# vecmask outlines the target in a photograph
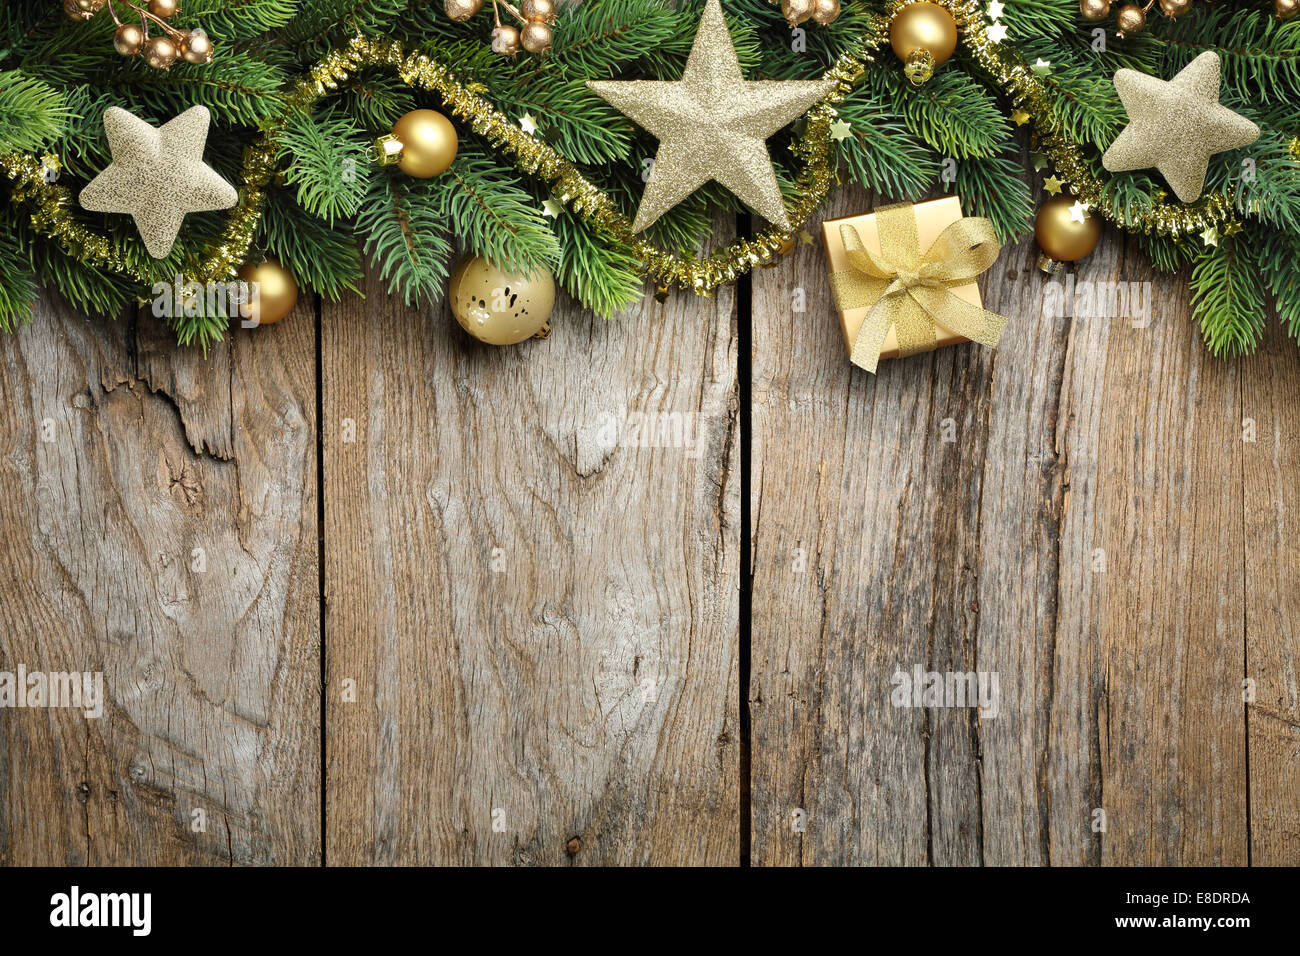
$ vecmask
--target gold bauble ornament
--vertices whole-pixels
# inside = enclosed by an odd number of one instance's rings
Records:
[[[520,7],[520,12],[524,19],[530,21],[542,20],[549,21],[555,16],[555,7],[554,0],[522,0]]]
[[[463,328],[476,339],[492,345],[512,345],[531,337],[543,329],[549,321],[555,298],[555,283],[552,275],[542,268],[528,277],[500,269],[480,256],[469,256],[456,267],[449,284],[449,297],[453,313]]]
[[[957,26],[952,14],[944,7],[926,0],[901,7],[890,22],[890,44],[898,58],[906,64],[905,73],[914,84],[922,83],[929,79],[934,69],[951,57],[957,45]]]
[[[815,0],[814,9],[811,18],[820,25],[827,25],[833,22],[839,15],[841,11],[841,5],[840,0]]]
[[[241,266],[237,272],[237,277],[251,286],[255,283],[255,295],[250,299],[253,303],[249,320],[259,325],[268,325],[276,323],[292,312],[298,300],[299,288],[292,275],[276,259],[268,258],[256,265],[249,263]]]
[[[179,12],[179,5],[178,0],[149,0],[148,6],[149,12],[161,19],[167,19]]]
[[[185,35],[180,42],[180,51],[182,56],[189,64],[205,64],[211,62],[213,58],[213,43],[203,29],[194,29]]]
[[[815,7],[815,0],[782,0],[781,6],[783,15],[792,29],[810,18],[813,14]]]
[[[392,132],[402,147],[398,165],[408,175],[418,178],[429,178],[444,172],[451,164],[457,154],[458,140],[456,129],[444,115],[429,109],[416,109],[402,116],[393,127]]]
[[[1101,225],[1100,217],[1088,211],[1083,212],[1082,223],[1071,213],[1078,201],[1074,196],[1063,193],[1047,200],[1038,211],[1035,221],[1035,235],[1042,252],[1038,264],[1043,271],[1051,273],[1058,271],[1062,262],[1073,262],[1086,256],[1092,252],[1100,239]]]
[[[131,56],[139,54],[145,45],[145,34],[142,28],[138,25],[130,23],[125,23],[118,26],[114,34],[113,44],[117,52],[124,56]]]
[[[519,31],[516,27],[506,24],[495,26],[491,34],[491,48],[495,53],[512,56],[517,53],[520,47],[520,40]]]
[[[445,0],[444,9],[450,19],[456,22],[463,22],[469,20],[481,10],[483,5],[483,0]]]
[[[1110,12],[1110,0],[1080,0],[1080,10],[1081,14],[1086,20],[1093,21],[1099,21],[1108,17]]]
[[[155,69],[166,70],[170,68],[178,57],[179,52],[175,43],[168,36],[156,36],[151,38],[146,42],[143,56],[146,63]]]
[[[1129,2],[1119,8],[1116,15],[1116,20],[1120,36],[1128,36],[1142,31],[1146,24],[1146,16],[1142,8]]]
[[[1274,0],[1274,15],[1281,20],[1287,20],[1293,18],[1300,10],[1300,0]]]
[[[97,13],[104,7],[106,0],[74,0],[78,9],[92,16]]]
[[[75,21],[83,21],[91,19],[95,14],[93,11],[88,11],[84,10],[78,5],[77,0],[63,0],[63,9],[66,15],[71,19]]]
[[[1163,14],[1172,19],[1182,15],[1190,9],[1192,0],[1159,0],[1160,7]]]
[[[520,43],[525,50],[532,53],[541,53],[549,48],[552,38],[552,32],[550,26],[545,21],[528,21],[520,31]]]

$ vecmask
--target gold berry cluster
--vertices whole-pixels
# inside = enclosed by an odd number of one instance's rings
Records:
[[[781,0],[782,13],[792,30],[810,18],[820,25],[828,25],[839,16],[841,9],[840,0]]]
[[[1117,7],[1115,13],[1119,36],[1124,37],[1141,32],[1146,26],[1148,13],[1158,4],[1161,12],[1172,20],[1186,13],[1191,8],[1192,0],[1148,0],[1143,4],[1127,2]],[[1080,0],[1080,11],[1085,20],[1096,21],[1107,19],[1111,13],[1111,0]],[[1273,0],[1274,16],[1281,20],[1288,20],[1300,12],[1300,0]]]
[[[552,26],[556,13],[555,0],[521,0],[518,8],[508,0],[492,0],[494,27],[491,34],[491,49],[498,54],[512,56],[522,49],[532,53],[541,53],[549,49],[552,41]],[[453,21],[464,22],[476,15],[483,7],[485,0],[445,0],[444,10]],[[502,7],[518,22],[519,26],[509,23],[502,23],[500,11]]]
[[[118,53],[127,57],[140,55],[150,67],[167,71],[179,57],[192,64],[207,64],[214,58],[212,41],[203,29],[180,30],[166,22],[180,11],[178,0],[148,0],[147,6],[139,6],[126,0],[80,0],[63,0],[64,11],[74,20],[89,20],[106,7],[116,26],[113,42]],[[126,22],[119,15],[119,6],[132,12],[123,12]],[[150,24],[162,32],[150,35]],[[139,18],[139,24],[134,22],[133,14]]]

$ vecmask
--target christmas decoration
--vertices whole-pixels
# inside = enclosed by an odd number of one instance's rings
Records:
[[[166,21],[179,12],[178,0],[150,0],[146,8],[124,0],[64,0],[63,9],[73,20],[89,20],[105,8],[116,25],[113,43],[117,53],[129,57],[142,54],[147,65],[160,70],[168,70],[179,57],[192,64],[206,64],[213,60],[213,45],[203,29],[180,30]],[[139,25],[120,19],[118,11],[119,4],[139,18]],[[149,36],[150,24],[163,31],[161,35]]]
[[[443,114],[427,109],[418,109],[406,113],[394,125],[390,134],[380,139],[379,144],[381,162],[390,163],[395,162],[405,174],[418,178],[431,178],[447,170],[455,159],[458,147],[458,136],[454,126]]]
[[[492,0],[493,12],[493,29],[491,35],[491,48],[494,52],[512,57],[521,47],[528,52],[541,53],[549,49],[552,41],[552,28],[555,17],[555,0],[522,0],[518,8],[506,0]],[[484,0],[445,0],[444,10],[453,21],[462,22],[469,20],[482,9]],[[500,11],[503,7],[518,23],[519,27],[501,22]]]
[[[828,25],[838,18],[841,11],[840,0],[781,0],[781,12],[792,30],[809,19],[821,25]]]
[[[259,325],[268,325],[277,322],[292,312],[298,300],[299,288],[293,277],[277,260],[269,257],[258,264],[247,263],[237,271],[237,277],[242,281],[248,283],[252,292],[250,321]]]
[[[642,230],[710,180],[720,183],[778,228],[790,229],[790,222],[764,140],[835,89],[832,81],[745,81],[718,0],[708,0],[681,80],[676,82],[648,81],[588,81],[588,87],[656,136],[661,142],[633,226],[634,233]]]
[[[547,327],[555,298],[555,280],[549,272],[541,269],[531,275],[522,275],[496,267],[482,257],[470,256],[458,265],[451,278],[448,293],[453,313],[462,327],[477,340],[494,345],[512,345],[538,334]]]
[[[1274,15],[1280,20],[1287,20],[1295,16],[1300,10],[1300,0],[1274,0]]]
[[[823,222],[823,232],[831,275],[831,285],[852,363],[874,373],[881,357],[903,357],[968,340],[995,347],[1007,319],[982,309],[975,279],[992,265],[1000,251],[991,222],[982,218],[963,218],[959,198],[948,197],[914,205],[905,203],[882,207],[867,215]]]
[[[916,0],[900,7],[891,19],[889,36],[892,50],[905,65],[905,74],[916,85],[929,81],[935,69],[950,58],[957,45],[957,25],[951,12],[944,6],[924,0]]]
[[[1147,0],[1144,6],[1134,2],[1124,3],[1116,9],[1116,25],[1118,29],[1118,36],[1125,37],[1141,32],[1147,26],[1147,15],[1156,5],[1156,0]],[[1110,0],[1080,0],[1080,13],[1086,20],[1099,21],[1107,18],[1111,10]],[[1159,7],[1162,13],[1171,19],[1175,19],[1187,13],[1192,5],[1192,0],[1159,0]]]
[[[1069,194],[1059,194],[1049,199],[1040,207],[1035,220],[1035,237],[1042,251],[1038,261],[1038,268],[1050,274],[1059,271],[1063,262],[1072,262],[1084,258],[1094,250],[1101,236],[1101,220],[1087,209],[1085,205]]]
[[[1211,155],[1253,143],[1259,136],[1259,126],[1219,104],[1220,60],[1214,51],[1203,52],[1168,83],[1126,68],[1115,73],[1114,84],[1128,115],[1129,124],[1101,157],[1105,168],[1113,172],[1155,168],[1164,176],[1180,200],[1190,203],[1200,198]]]
[[[229,208],[237,200],[236,190],[202,161],[210,116],[205,106],[194,106],[157,129],[122,109],[112,106],[104,112],[103,122],[114,161],[81,191],[79,201],[84,208],[96,212],[131,213],[150,256],[161,258],[168,256],[186,213]]]

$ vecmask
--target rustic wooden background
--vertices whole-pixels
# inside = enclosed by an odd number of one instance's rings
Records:
[[[153,318],[90,322],[49,295],[30,326],[0,340],[0,669],[103,670],[109,701],[101,721],[62,711],[0,710],[0,864],[83,864],[1016,864],[1285,863],[1300,859],[1300,562],[1294,542],[1300,517],[1300,356],[1270,322],[1268,344],[1250,360],[1211,360],[1190,324],[1185,280],[1155,276],[1133,245],[1110,233],[1077,277],[1155,282],[1155,321],[1048,317],[1032,241],[1009,248],[981,284],[987,305],[1013,319],[996,353],[966,345],[884,365],[875,378],[848,366],[815,243],[710,300],[679,295],[606,324],[563,302],[550,339],[503,351],[471,342],[443,311],[405,309],[378,289],[335,305],[308,300],[278,326],[237,332],[206,359],[175,347]],[[893,672],[923,669],[998,672],[1000,715],[890,707]],[[610,447],[607,425],[628,412],[685,413],[701,426],[699,447]],[[847,190],[830,213],[861,212],[875,200]],[[742,463],[749,457],[749,541],[742,542]]]

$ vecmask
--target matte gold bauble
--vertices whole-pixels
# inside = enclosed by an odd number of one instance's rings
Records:
[[[550,21],[555,16],[555,7],[554,0],[522,0],[520,11],[525,20],[533,21],[538,20]]]
[[[1120,35],[1125,36],[1141,32],[1146,24],[1146,17],[1143,9],[1135,4],[1130,3],[1122,6],[1117,11],[1116,20]]]
[[[179,5],[178,0],[149,0],[148,7],[150,13],[162,19],[167,19],[179,12]]]
[[[1172,19],[1182,15],[1190,9],[1192,0],[1159,0],[1160,7],[1163,14]]]
[[[203,30],[195,29],[186,34],[180,42],[180,51],[183,58],[191,64],[203,64],[211,62],[213,58],[213,45],[211,40]]]
[[[444,9],[450,19],[457,22],[467,21],[480,11],[483,5],[483,0],[445,0]]]
[[[495,27],[491,34],[491,48],[495,53],[512,56],[517,53],[520,47],[520,41],[519,30],[512,25],[504,24]]]
[[[841,11],[841,5],[840,0],[815,0],[814,9],[811,18],[820,25],[827,25],[833,22],[839,15]]]
[[[481,257],[470,255],[457,266],[449,282],[449,297],[453,313],[463,328],[476,339],[492,345],[509,345],[518,343],[538,333],[548,323],[554,303],[555,289],[554,279],[548,271],[540,270],[529,278],[499,269]]]
[[[260,325],[274,324],[292,312],[298,300],[299,288],[292,275],[276,260],[268,258],[258,265],[246,264],[238,270],[237,275],[239,279],[251,285],[256,283],[251,300],[254,304],[248,319]]]
[[[541,53],[549,48],[552,38],[552,32],[550,26],[545,21],[529,21],[520,29],[520,43],[526,51],[534,53]]]
[[[1048,199],[1040,208],[1035,219],[1035,236],[1045,258],[1040,258],[1039,266],[1045,271],[1055,272],[1061,262],[1076,261],[1090,254],[1098,243],[1101,233],[1100,217],[1085,210],[1082,223],[1071,217],[1071,209],[1077,201],[1074,196],[1063,193]]]
[[[1300,0],[1274,0],[1274,15],[1281,20],[1287,20],[1293,18],[1300,10]]]
[[[914,83],[924,82],[938,65],[942,65],[954,52],[957,42],[957,27],[952,14],[943,6],[923,0],[901,7],[890,22],[890,44],[898,58],[906,64],[908,78]]]
[[[810,18],[813,14],[815,7],[815,0],[782,0],[781,6],[783,15],[792,29]]]
[[[1081,14],[1086,20],[1093,21],[1098,21],[1107,18],[1110,12],[1110,0],[1080,0],[1080,10]]]
[[[125,23],[117,27],[113,41],[114,47],[118,53],[124,56],[132,56],[138,54],[144,48],[145,36],[143,29],[139,26],[131,23]]]
[[[106,0],[74,0],[77,7],[82,11],[92,16],[104,7]]]
[[[146,42],[143,56],[147,64],[155,69],[166,70],[170,68],[177,58],[179,52],[175,43],[168,36],[156,36],[151,38]]]
[[[418,178],[429,178],[440,174],[450,166],[457,153],[458,139],[455,127],[446,117],[435,111],[427,109],[416,109],[402,116],[393,127],[392,132],[402,147],[398,165],[406,174]]]
[[[95,15],[94,12],[81,9],[76,0],[63,0],[63,9],[66,15],[71,19],[75,21],[83,21],[91,19]]]

